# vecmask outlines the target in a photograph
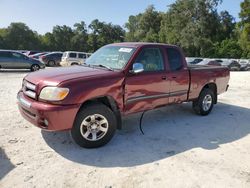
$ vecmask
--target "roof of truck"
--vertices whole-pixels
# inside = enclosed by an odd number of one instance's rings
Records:
[[[121,43],[116,43],[110,44],[108,45],[120,46],[135,47],[135,48],[140,47],[146,45],[160,45],[165,46],[178,47],[175,45],[173,45],[161,43],[157,43],[143,42],[123,42]]]

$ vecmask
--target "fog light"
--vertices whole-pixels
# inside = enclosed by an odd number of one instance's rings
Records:
[[[47,127],[49,123],[48,124],[48,120],[47,121],[45,118],[44,123]]]

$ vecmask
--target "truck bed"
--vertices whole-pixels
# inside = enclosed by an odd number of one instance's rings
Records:
[[[216,85],[217,94],[220,94],[226,91],[227,87],[227,84],[229,80],[229,69],[226,67],[219,66],[201,65],[189,65],[187,66],[189,71],[190,79],[189,93],[188,100],[191,100],[196,99],[202,89],[203,86],[210,83],[215,83]]]

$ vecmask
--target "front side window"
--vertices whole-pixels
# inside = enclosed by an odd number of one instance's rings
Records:
[[[178,50],[173,48],[167,48],[168,64],[169,62],[170,70],[172,71],[176,71],[182,69],[183,66],[182,61],[182,56]]]
[[[146,48],[142,50],[139,55],[136,59],[135,63],[139,63],[143,64],[144,70],[145,71],[160,71],[164,70],[164,63],[162,54],[160,49],[158,48]]]
[[[113,46],[104,46],[98,50],[87,59],[85,63],[91,65],[101,65],[112,68],[113,69],[121,69],[126,65],[133,54],[136,48],[131,47]]]

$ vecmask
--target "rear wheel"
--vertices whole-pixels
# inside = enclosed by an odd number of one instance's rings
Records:
[[[195,101],[193,101],[193,109],[197,114],[205,116],[206,115],[208,115],[211,111],[213,107],[215,100],[215,94],[211,89],[205,88],[204,88],[201,92],[198,99]]]
[[[96,104],[91,104],[84,107],[79,111],[77,115],[72,129],[71,132],[72,137],[76,143],[82,147],[87,148],[94,148],[102,146],[106,144],[110,141],[114,134],[116,130],[117,124],[116,118],[114,114],[111,110],[111,109],[104,105],[104,104],[94,103]]]
[[[37,71],[40,69],[40,66],[36,64],[35,64],[31,66],[31,70],[32,72]]]
[[[48,65],[52,67],[55,66],[55,61],[52,60],[48,62]]]

